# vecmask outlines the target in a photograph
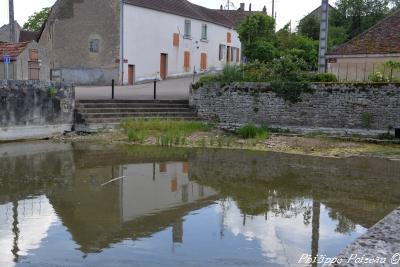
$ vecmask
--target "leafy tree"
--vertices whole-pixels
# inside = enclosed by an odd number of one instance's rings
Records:
[[[250,60],[270,61],[276,57],[277,52],[274,44],[275,36],[275,22],[273,18],[267,15],[260,13],[255,14],[247,17],[240,25],[238,30],[240,39],[244,45],[244,49],[243,51],[245,55]]]
[[[318,40],[319,39],[320,29],[320,23],[317,16],[308,16],[301,20],[298,26],[298,33],[304,36],[314,40]]]
[[[51,9],[51,8],[47,7],[49,8],[43,8],[40,12],[36,12],[28,18],[28,21],[24,24],[23,29],[25,30],[32,31],[36,32],[41,30],[42,26],[46,21],[50,13]]]
[[[341,26],[345,27],[348,33],[348,37],[351,38],[366,30],[388,15],[390,11],[389,0],[338,0],[336,3],[337,8],[337,12],[334,13],[334,21]]]

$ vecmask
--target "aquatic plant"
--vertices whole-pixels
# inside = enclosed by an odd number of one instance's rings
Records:
[[[262,127],[259,127],[253,124],[245,124],[245,125],[239,128],[237,132],[240,137],[246,139],[252,139],[256,138],[261,139],[267,139],[269,136],[269,134],[266,128]]]

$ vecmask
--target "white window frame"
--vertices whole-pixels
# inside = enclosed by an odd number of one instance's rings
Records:
[[[224,61],[226,57],[226,50],[227,46],[223,44],[220,44],[219,49],[219,61]]]
[[[184,37],[187,38],[191,38],[192,34],[191,36],[192,33],[191,28],[191,20],[187,19],[185,19],[184,30]]]
[[[208,40],[208,25],[206,24],[202,24],[201,39],[201,40],[206,41]]]

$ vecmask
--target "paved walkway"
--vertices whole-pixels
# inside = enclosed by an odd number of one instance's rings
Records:
[[[186,100],[189,96],[189,88],[192,78],[182,78],[180,79],[173,79],[157,82],[157,99],[162,100]],[[143,84],[130,86],[115,86],[115,99],[144,100],[153,99],[154,89],[154,83]],[[91,86],[78,86],[76,89],[76,100],[108,99],[111,99],[111,86],[99,86],[95,87]]]

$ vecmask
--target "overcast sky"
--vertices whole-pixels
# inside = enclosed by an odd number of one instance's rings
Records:
[[[278,27],[280,28],[290,21],[292,21],[294,26],[298,23],[296,22],[321,4],[321,0],[275,0],[276,4],[277,20]],[[15,10],[15,17],[22,26],[25,23],[29,16],[35,12],[40,11],[42,8],[52,6],[56,0],[14,0]],[[272,4],[272,0],[232,0],[236,8],[240,7],[240,2],[246,2],[246,10],[248,9],[249,3],[252,3],[253,10],[261,10],[265,4],[270,15]],[[191,2],[211,8],[219,8],[221,4],[227,3],[227,0],[190,0]],[[8,23],[8,0],[0,0],[0,25]]]

